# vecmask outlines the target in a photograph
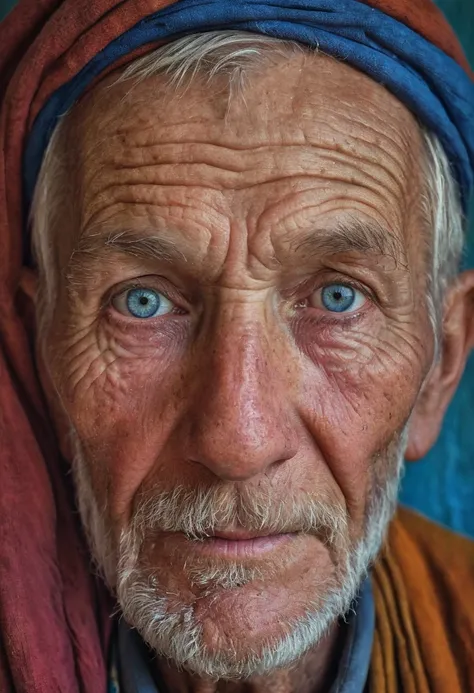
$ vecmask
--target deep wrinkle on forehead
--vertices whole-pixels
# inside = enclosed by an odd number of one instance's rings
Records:
[[[182,104],[182,113],[164,110],[157,119],[156,104],[161,102],[163,83],[155,78],[156,94],[146,84],[138,85],[138,99],[118,98],[121,92],[102,104],[102,93],[86,110],[73,144],[80,157],[79,187],[84,191],[79,235],[71,243],[66,274],[77,286],[84,277],[88,282],[104,261],[144,263],[153,270],[164,265],[188,272],[201,273],[205,281],[204,257],[211,245],[219,265],[228,254],[227,244],[237,242],[267,268],[277,266],[280,273],[297,265],[317,268],[322,258],[345,255],[380,275],[387,274],[387,263],[379,263],[381,258],[390,258],[391,275],[383,280],[397,284],[394,268],[408,270],[413,235],[406,222],[417,191],[415,158],[417,126],[392,95],[383,92],[382,107],[371,104],[371,95],[385,90],[351,68],[338,64],[343,76],[328,76],[328,99],[317,90],[315,96],[307,83],[287,89],[280,115],[272,113],[272,89],[256,93],[255,110],[238,101],[225,116],[198,90],[191,89],[176,100]],[[349,94],[342,93],[340,82],[347,83],[347,69],[368,91],[349,109],[353,85],[349,84]],[[399,132],[389,117],[391,107],[401,112]],[[319,57],[323,74],[336,63]],[[99,133],[96,107],[106,108]],[[410,124],[415,132],[414,147],[407,146]],[[180,229],[176,211],[185,216],[186,224]],[[213,267],[213,277],[218,277],[223,268]],[[298,73],[303,84],[304,60]],[[320,132],[310,117],[313,109]],[[103,131],[110,126],[109,136],[104,140]],[[304,209],[315,207],[306,218]],[[370,114],[364,123],[364,108]],[[257,89],[249,79],[249,90]],[[76,146],[83,141],[82,153]],[[389,123],[381,124],[385,114]]]
[[[212,156],[212,165],[222,177],[231,156],[232,166],[228,173],[237,174],[258,162],[258,152],[266,149],[272,154],[303,146],[318,148],[318,154],[333,162],[342,162],[343,154],[355,153],[360,162],[377,167],[371,173],[376,172],[393,184],[406,188],[405,167],[410,164],[410,153],[417,148],[413,136],[417,128],[414,118],[394,96],[355,69],[324,56],[301,56],[275,66],[274,70],[251,71],[243,96],[233,95],[231,102],[197,74],[195,83],[181,93],[174,94],[163,77],[155,77],[131,88],[125,84],[115,86],[111,92],[99,85],[97,93],[80,105],[75,125],[79,128],[73,135],[75,142],[84,141],[85,151],[94,156],[98,146],[103,149],[103,142],[114,143],[112,156],[106,153],[101,163],[113,168],[138,168],[154,165],[208,163],[207,158]],[[268,171],[257,171],[253,184],[272,179]],[[379,156],[381,149],[385,156],[383,162]],[[251,104],[246,103],[251,94]]]

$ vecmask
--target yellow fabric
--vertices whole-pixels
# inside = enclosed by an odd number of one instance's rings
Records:
[[[386,547],[373,570],[373,585],[376,613],[376,626],[369,681],[369,693],[474,693],[474,542],[457,535],[408,510],[400,510],[392,524]]]

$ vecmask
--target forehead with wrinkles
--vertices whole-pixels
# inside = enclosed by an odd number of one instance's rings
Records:
[[[249,70],[242,95],[237,94],[230,99],[222,76],[210,83],[198,76],[186,89],[174,93],[162,76],[152,77],[139,84],[99,85],[70,116],[66,132],[68,156],[75,182],[69,208],[74,210],[73,233],[62,237],[63,261],[68,260],[73,249],[83,249],[102,259],[113,249],[110,238],[122,233],[122,249],[140,237],[157,239],[158,251],[168,256],[173,245],[176,259],[192,265],[201,278],[212,281],[222,273],[232,245],[237,258],[253,265],[258,273],[299,262],[302,253],[320,252],[330,243],[353,236],[353,241],[362,251],[372,244],[406,264],[407,256],[416,259],[421,241],[419,212],[421,141],[418,125],[407,109],[382,87],[354,69],[325,56],[293,55],[286,61],[276,58],[266,66]],[[238,240],[231,239],[233,222],[242,222]],[[245,261],[238,243],[248,246],[249,256]]]

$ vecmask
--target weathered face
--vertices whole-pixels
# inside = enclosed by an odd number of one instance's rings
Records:
[[[174,97],[161,79],[151,78],[130,90],[130,84],[98,88],[72,113],[67,127],[74,195],[68,203],[72,221],[58,232],[62,271],[59,300],[44,339],[45,379],[52,383],[75,432],[96,507],[103,510],[104,527],[110,528],[113,572],[120,542],[127,546],[151,590],[169,598],[166,609],[175,614],[188,607],[208,649],[258,649],[289,631],[289,624],[321,605],[329,588],[343,583],[348,556],[365,536],[371,500],[394,472],[401,451],[396,446],[433,358],[433,339],[426,306],[426,239],[419,211],[421,142],[417,124],[405,108],[385,90],[351,68],[327,58],[294,56],[250,77],[243,98],[237,96],[228,104],[223,89],[200,82]],[[303,527],[309,504],[317,519]],[[224,579],[229,568],[239,573],[234,582]],[[165,510],[154,513],[155,501]]]

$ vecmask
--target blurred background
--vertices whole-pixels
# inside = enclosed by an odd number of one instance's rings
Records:
[[[474,354],[469,362],[460,388],[448,412],[440,438],[436,446],[422,462],[408,464],[401,492],[402,502],[418,509],[427,515],[461,532],[474,536]],[[474,67],[474,0],[438,0],[437,3],[447,16],[459,36],[470,61]],[[465,267],[474,267],[474,208],[468,236],[469,240],[465,258]],[[14,6],[14,0],[0,0],[0,20]]]

